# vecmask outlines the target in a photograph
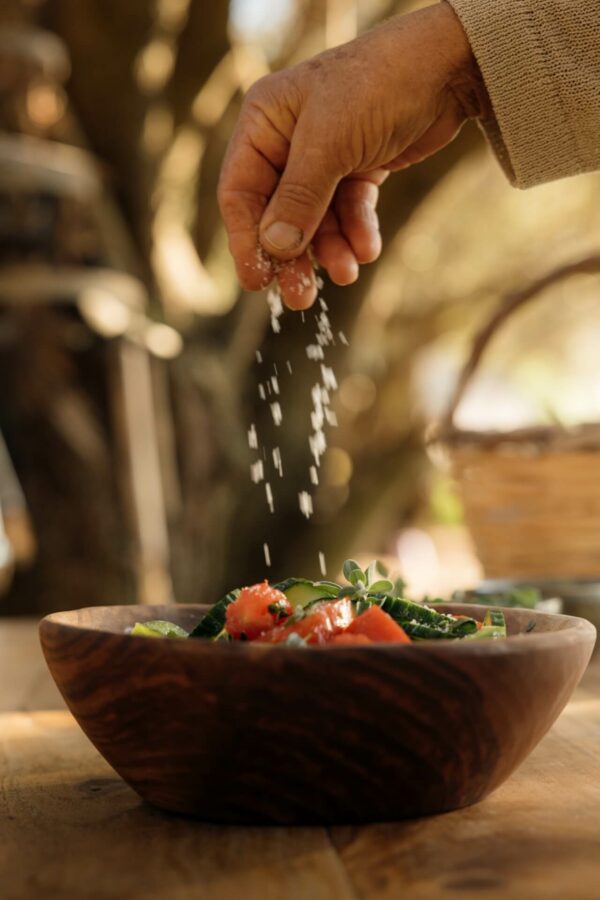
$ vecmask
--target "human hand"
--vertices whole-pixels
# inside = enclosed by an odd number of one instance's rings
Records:
[[[305,309],[315,301],[316,285],[308,248],[336,284],[345,285],[357,280],[360,264],[372,262],[379,256],[381,245],[376,208],[379,187],[390,173],[426,159],[451,141],[467,118],[483,115],[487,108],[486,92],[464,30],[449,4],[443,2],[409,15],[395,17],[356,40],[323,53],[295,67],[260,79],[248,92],[224,162],[219,185],[219,201],[240,283],[248,290],[261,290],[277,277],[286,304],[292,309]]]

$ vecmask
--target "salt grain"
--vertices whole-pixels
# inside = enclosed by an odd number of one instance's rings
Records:
[[[274,403],[270,404],[270,408],[273,420],[276,426],[280,426],[282,421],[282,412],[281,407],[279,401]]]
[[[267,502],[271,513],[274,513],[275,509],[274,508],[274,502],[272,490],[269,482],[265,482],[265,490]]]
[[[323,552],[319,552],[318,556],[319,558],[319,563],[320,571],[323,576],[326,576],[327,572],[326,565],[325,556]]]
[[[262,363],[263,362],[263,358],[261,353],[258,349],[256,352],[256,359],[258,363]]]
[[[248,441],[250,449],[258,449],[258,440],[257,435],[256,428],[254,424],[252,424],[248,432]]]
[[[258,392],[260,397],[263,401],[266,399],[266,393],[263,385],[259,384],[258,388]]]
[[[271,567],[271,562],[270,549],[268,544],[264,542],[263,547],[263,548],[265,560],[267,567]]]
[[[251,474],[251,478],[254,483],[260,483],[264,478],[264,465],[262,460],[259,460],[251,465],[250,470]]]
[[[340,331],[339,330],[338,335],[339,339],[342,344],[346,346],[350,346],[348,340],[345,335],[344,332]]]
[[[299,502],[299,506],[302,513],[307,519],[310,518],[313,513],[313,503],[311,495],[307,491],[303,491],[298,494]]]
[[[270,380],[271,385],[274,393],[277,395],[280,393],[278,379],[276,376],[272,376]]]
[[[279,447],[275,447],[272,452],[273,458],[273,463],[280,476],[283,477],[283,469],[281,452]]]
[[[292,366],[290,361],[288,359],[286,362],[286,366],[290,374],[292,374]]]
[[[311,483],[314,485],[319,485],[319,480],[317,468],[314,466],[310,466],[309,471]]]

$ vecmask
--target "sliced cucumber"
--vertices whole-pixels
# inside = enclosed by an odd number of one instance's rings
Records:
[[[215,604],[190,633],[189,637],[194,638],[202,637],[215,639],[219,637],[225,626],[225,619],[227,607],[239,596],[241,589],[237,588],[229,593]]]
[[[476,640],[488,640],[505,639],[507,636],[506,623],[503,613],[499,610],[488,610],[485,615],[482,628],[471,634],[467,635],[465,639]]]
[[[293,608],[302,607],[321,599],[327,600],[336,598],[340,589],[339,585],[332,582],[314,582],[304,579],[290,578],[272,586],[285,594],[289,602]]]
[[[162,620],[154,620],[142,623],[139,622],[135,624],[130,633],[135,636],[143,636],[155,638],[163,637],[184,639],[188,637],[188,632],[176,624]]]

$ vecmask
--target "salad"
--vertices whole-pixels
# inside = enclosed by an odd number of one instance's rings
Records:
[[[271,585],[267,581],[233,590],[215,604],[189,633],[176,624],[164,621],[137,623],[131,630],[132,635],[234,642],[247,641],[303,647],[309,645],[364,645],[376,643],[409,643],[426,640],[494,640],[506,637],[506,624],[501,610],[489,609],[482,624],[473,618],[440,612],[424,604],[409,600],[402,596],[403,582],[392,583],[381,563],[373,562],[364,571],[354,560],[347,560],[342,569],[348,584],[293,578]]]

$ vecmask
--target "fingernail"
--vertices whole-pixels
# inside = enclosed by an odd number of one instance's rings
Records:
[[[274,222],[265,231],[264,236],[275,250],[288,251],[298,248],[301,244],[303,239],[303,232],[295,226],[282,222]]]

